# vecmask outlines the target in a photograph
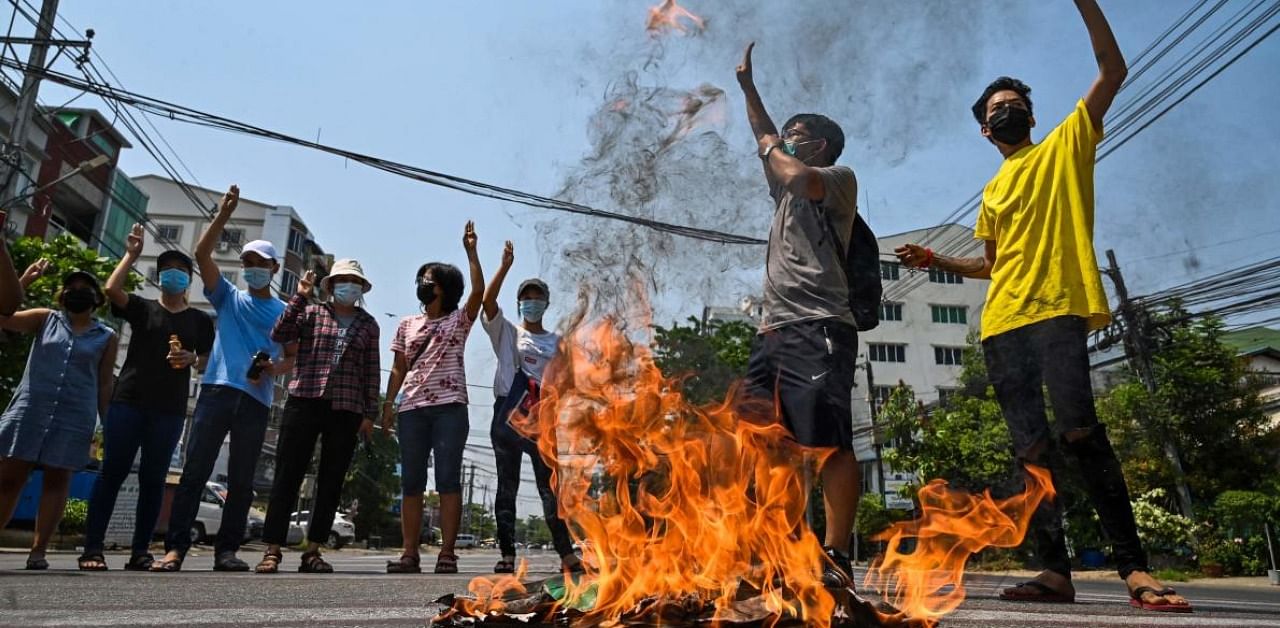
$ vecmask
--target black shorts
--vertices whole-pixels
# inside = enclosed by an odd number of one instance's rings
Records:
[[[851,398],[856,366],[857,336],[853,326],[830,319],[791,324],[757,335],[753,341],[744,388],[747,403],[739,407],[749,420],[762,418],[780,420],[799,444],[814,447],[829,447],[849,451],[853,450]]]

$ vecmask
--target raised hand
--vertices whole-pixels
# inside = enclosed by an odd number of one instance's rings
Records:
[[[740,85],[745,86],[753,84],[752,52],[754,47],[754,42],[750,42],[746,47],[743,58],[740,64],[736,67],[735,72]]]
[[[233,184],[223,196],[220,203],[219,209],[220,213],[230,214],[234,212],[238,205],[240,192],[238,186]]]
[[[464,248],[469,255],[475,254],[478,242],[477,236],[475,232],[473,221],[468,221],[465,227],[463,241]]]
[[[126,246],[126,254],[136,258],[141,255],[145,241],[144,230],[141,224],[135,223],[127,237]]]
[[[49,259],[41,258],[29,266],[22,275],[21,280],[25,286],[30,283],[38,279],[48,273],[51,267],[51,263]]]
[[[296,294],[306,299],[310,299],[313,297],[316,278],[315,271],[308,270],[298,282]]]
[[[514,264],[514,257],[513,244],[509,239],[505,244],[501,262],[502,268],[508,269]]]

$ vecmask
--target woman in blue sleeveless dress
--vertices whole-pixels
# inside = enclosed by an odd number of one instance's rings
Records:
[[[94,318],[93,311],[106,302],[96,277],[78,270],[65,276],[58,300],[62,309],[31,309],[0,317],[0,328],[35,335],[24,376],[0,419],[0,529],[8,524],[29,474],[38,467],[44,471],[34,542],[27,561],[27,569],[47,569],[45,550],[63,514],[73,473],[87,464],[98,415],[105,415],[119,342],[114,331]]]

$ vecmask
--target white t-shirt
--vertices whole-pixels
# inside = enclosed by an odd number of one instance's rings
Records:
[[[556,355],[560,338],[558,334],[548,331],[541,334],[535,334],[513,324],[505,318],[500,308],[492,320],[482,313],[481,318],[482,326],[490,338],[497,358],[497,366],[494,383],[494,396],[505,396],[510,390],[517,367],[534,380],[541,381],[547,364]]]

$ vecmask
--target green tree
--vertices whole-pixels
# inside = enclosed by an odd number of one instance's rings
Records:
[[[654,350],[656,363],[666,376],[683,378],[682,390],[688,399],[697,405],[723,400],[730,386],[745,375],[752,340],[756,333],[755,328],[746,323],[713,321],[705,325],[695,317],[689,317],[687,326],[673,323],[671,327],[655,326]]]
[[[341,501],[346,508],[355,510],[354,521],[356,539],[365,540],[371,535],[394,536],[397,522],[391,511],[391,505],[400,492],[400,483],[395,471],[399,458],[398,442],[380,432],[375,432],[375,436],[360,447],[348,472],[344,486]]]
[[[1172,438],[1178,450],[1187,481],[1197,502],[1210,502],[1223,491],[1252,489],[1277,473],[1276,456],[1280,449],[1280,428],[1271,424],[1264,412],[1259,394],[1262,384],[1234,349],[1222,342],[1223,323],[1213,316],[1193,319],[1177,306],[1155,317],[1157,327],[1167,333],[1152,361],[1156,388],[1154,395],[1132,376],[1099,400],[1099,414],[1107,426],[1135,493],[1157,488],[1174,488],[1174,474],[1162,451],[1163,439]]]
[[[492,538],[496,535],[496,521],[493,513],[483,504],[472,503],[463,506],[470,513],[469,517],[464,516],[464,520],[469,522],[469,527],[468,532],[476,536],[477,540]]]
[[[64,235],[47,242],[38,238],[21,238],[11,246],[10,251],[14,263],[20,273],[31,264],[42,258],[50,260],[50,266],[46,273],[27,288],[22,308],[58,307],[56,299],[61,290],[62,277],[73,270],[83,270],[96,276],[104,286],[118,260],[99,256],[96,251],[86,248],[75,237]],[[0,401],[0,405],[7,405],[22,376],[30,350],[31,337],[0,331]],[[130,275],[126,285],[128,290],[134,290],[143,279],[135,273]],[[107,315],[105,308],[98,316]]]
[[[525,529],[525,542],[531,544],[546,544],[552,541],[551,533],[545,519],[537,515],[530,515],[522,522],[517,522],[523,524]]]

